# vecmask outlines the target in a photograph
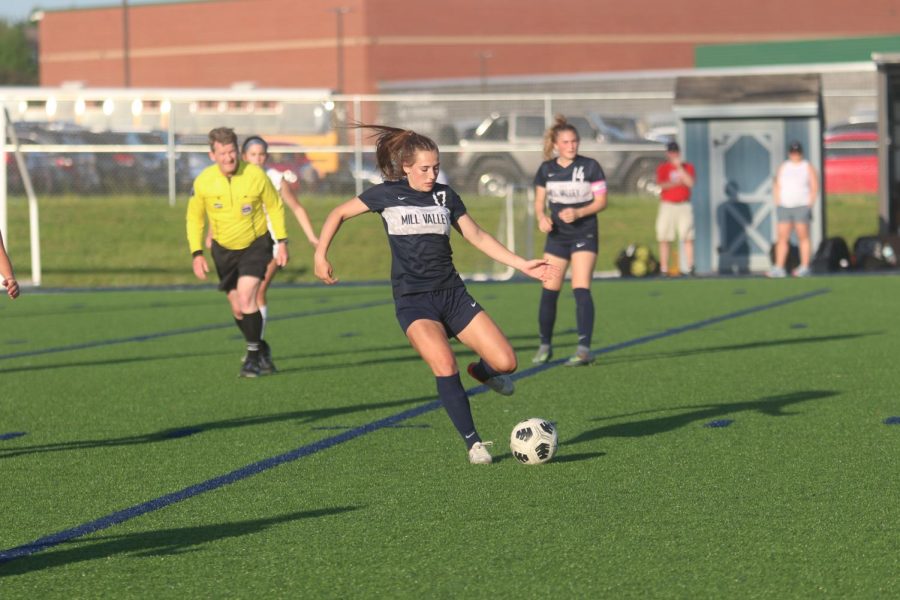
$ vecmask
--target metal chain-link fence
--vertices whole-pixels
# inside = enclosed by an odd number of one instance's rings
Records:
[[[653,169],[662,157],[663,144],[678,135],[678,123],[672,111],[675,76],[650,74],[637,77],[566,81],[558,77],[542,83],[492,83],[490,92],[472,92],[473,85],[394,86],[390,94],[363,96],[336,96],[325,90],[167,90],[6,88],[0,97],[13,122],[37,194],[154,194],[173,201],[189,192],[193,178],[208,164],[206,134],[212,127],[234,127],[240,138],[260,134],[270,142],[272,167],[293,171],[298,175],[297,187],[304,193],[353,194],[378,179],[367,134],[349,127],[356,122],[379,123],[411,128],[433,137],[441,147],[443,174],[459,190],[503,198],[508,186],[527,186],[541,159],[541,135],[556,113],[566,115],[582,133],[582,153],[599,159],[613,190],[626,193],[653,193]],[[876,81],[873,69],[848,69],[822,73],[826,124],[875,122]],[[16,164],[7,157],[7,192],[18,195],[23,186]]]

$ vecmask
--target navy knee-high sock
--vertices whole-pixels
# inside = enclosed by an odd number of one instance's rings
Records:
[[[556,290],[543,289],[540,301],[539,310],[539,328],[541,344],[551,345],[552,335],[556,317],[558,299],[560,292]]]
[[[579,341],[579,345],[590,349],[594,323],[595,311],[590,289],[584,288],[574,288],[573,292],[576,304],[576,319]]]
[[[489,364],[484,361],[484,359],[480,359],[479,362],[472,366],[471,373],[474,377],[480,381],[485,381],[490,378],[497,376],[502,373],[492,368]]]
[[[437,389],[440,399],[449,417],[469,448],[481,440],[475,428],[470,406],[469,399],[461,382],[459,372],[453,375],[444,377],[436,377]]]

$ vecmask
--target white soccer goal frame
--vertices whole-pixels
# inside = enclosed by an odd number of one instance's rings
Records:
[[[18,138],[6,107],[0,105],[0,163],[0,230],[9,252],[10,239],[8,233],[8,186],[6,154],[7,137],[14,147],[13,152],[27,198],[29,211],[30,252],[31,258],[31,285],[37,287],[41,286],[42,278],[38,201],[23,155],[20,150]]]

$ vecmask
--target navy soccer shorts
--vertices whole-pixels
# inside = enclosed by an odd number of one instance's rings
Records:
[[[424,319],[440,322],[444,327],[449,337],[455,337],[484,309],[473,299],[464,286],[448,288],[400,296],[395,299],[396,316],[404,334],[411,324],[417,320]]]
[[[588,237],[578,238],[570,240],[560,241],[548,235],[545,245],[544,252],[553,256],[568,260],[570,259],[572,254],[576,252],[592,252],[596,254],[598,251],[598,241],[595,235]]]

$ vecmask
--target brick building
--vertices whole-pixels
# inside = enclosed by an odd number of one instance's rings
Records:
[[[423,0],[214,0],[131,6],[124,14],[122,7],[47,11],[40,25],[40,81],[46,87],[77,81],[91,87],[220,87],[248,81],[260,87],[342,88],[345,93],[375,93],[381,84],[395,81],[682,68],[695,67],[699,50],[714,58],[716,45],[747,45],[766,44],[873,36],[895,41],[900,28],[900,8],[895,0],[867,0],[865,11],[855,3],[828,0],[759,0],[750,4],[701,0],[626,2],[603,0]]]

